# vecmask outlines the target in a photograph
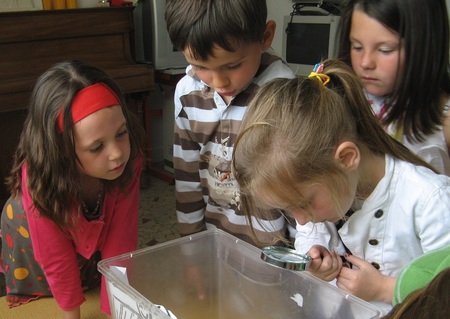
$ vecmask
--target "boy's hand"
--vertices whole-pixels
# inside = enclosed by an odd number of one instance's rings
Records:
[[[366,301],[382,301],[388,303],[392,302],[393,295],[396,278],[382,275],[371,263],[352,255],[348,255],[344,257],[351,263],[359,269],[351,269],[344,267],[342,269],[337,277],[337,286],[342,289]]]
[[[342,260],[340,256],[335,252],[329,252],[324,246],[314,245],[307,253],[313,260],[310,262],[308,271],[315,276],[323,280],[328,281],[335,279],[341,270],[342,266]]]

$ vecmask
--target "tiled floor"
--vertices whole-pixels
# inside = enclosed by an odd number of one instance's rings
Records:
[[[179,237],[176,220],[175,207],[174,186],[164,181],[149,175],[143,176],[146,187],[141,189],[140,207],[139,212],[140,216],[139,227],[139,237],[138,248],[142,248],[164,242]],[[0,272],[0,296],[5,295],[4,280],[4,276]]]
[[[139,248],[150,246],[173,239],[178,238],[179,234],[177,228],[177,224],[175,210],[175,201],[174,186],[166,182],[151,176],[149,176],[149,185],[141,191],[140,210],[139,241]]]

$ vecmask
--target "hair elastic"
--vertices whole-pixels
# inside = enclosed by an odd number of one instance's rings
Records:
[[[330,78],[328,75],[324,74],[323,75],[324,64],[322,63],[317,63],[314,67],[313,71],[312,71],[308,77],[309,78],[315,78],[319,80],[324,86],[328,83],[330,82]]]
[[[100,82],[89,86],[79,91],[75,96],[72,103],[71,108],[73,123],[74,124],[91,114],[101,109],[117,105],[121,105],[119,98],[116,95],[106,84]],[[64,129],[63,122],[64,110],[61,110],[57,118],[58,132],[62,133]]]

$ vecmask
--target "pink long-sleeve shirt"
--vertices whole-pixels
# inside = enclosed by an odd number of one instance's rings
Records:
[[[73,212],[77,217],[78,222],[75,230],[70,232],[70,236],[65,235],[54,222],[45,217],[39,217],[39,213],[33,205],[29,192],[26,186],[27,172],[25,164],[22,170],[22,196],[23,206],[27,214],[30,233],[36,260],[43,269],[53,295],[61,309],[68,310],[78,307],[85,301],[82,289],[77,257],[77,253],[88,259],[97,251],[101,252],[102,259],[108,258],[132,251],[137,248],[138,230],[138,216],[140,177],[143,165],[142,156],[135,160],[133,180],[123,192],[117,186],[105,194],[100,218],[92,221],[87,221],[77,207]],[[101,280],[100,307],[103,312],[111,314],[104,277]]]

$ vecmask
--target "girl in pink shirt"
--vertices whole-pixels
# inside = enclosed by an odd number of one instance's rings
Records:
[[[1,218],[2,254],[7,290],[6,298],[11,308],[43,296],[53,296],[62,310],[65,318],[80,318],[80,305],[84,302],[83,291],[101,284],[101,308],[105,313],[111,314],[104,280],[97,270],[97,264],[99,260],[135,250],[137,246],[139,184],[142,162],[140,147],[143,135],[137,121],[126,107],[125,101],[117,84],[99,69],[76,61],[57,64],[40,76],[33,90],[29,109],[15,157],[11,174],[7,181],[12,194],[4,207]]]

